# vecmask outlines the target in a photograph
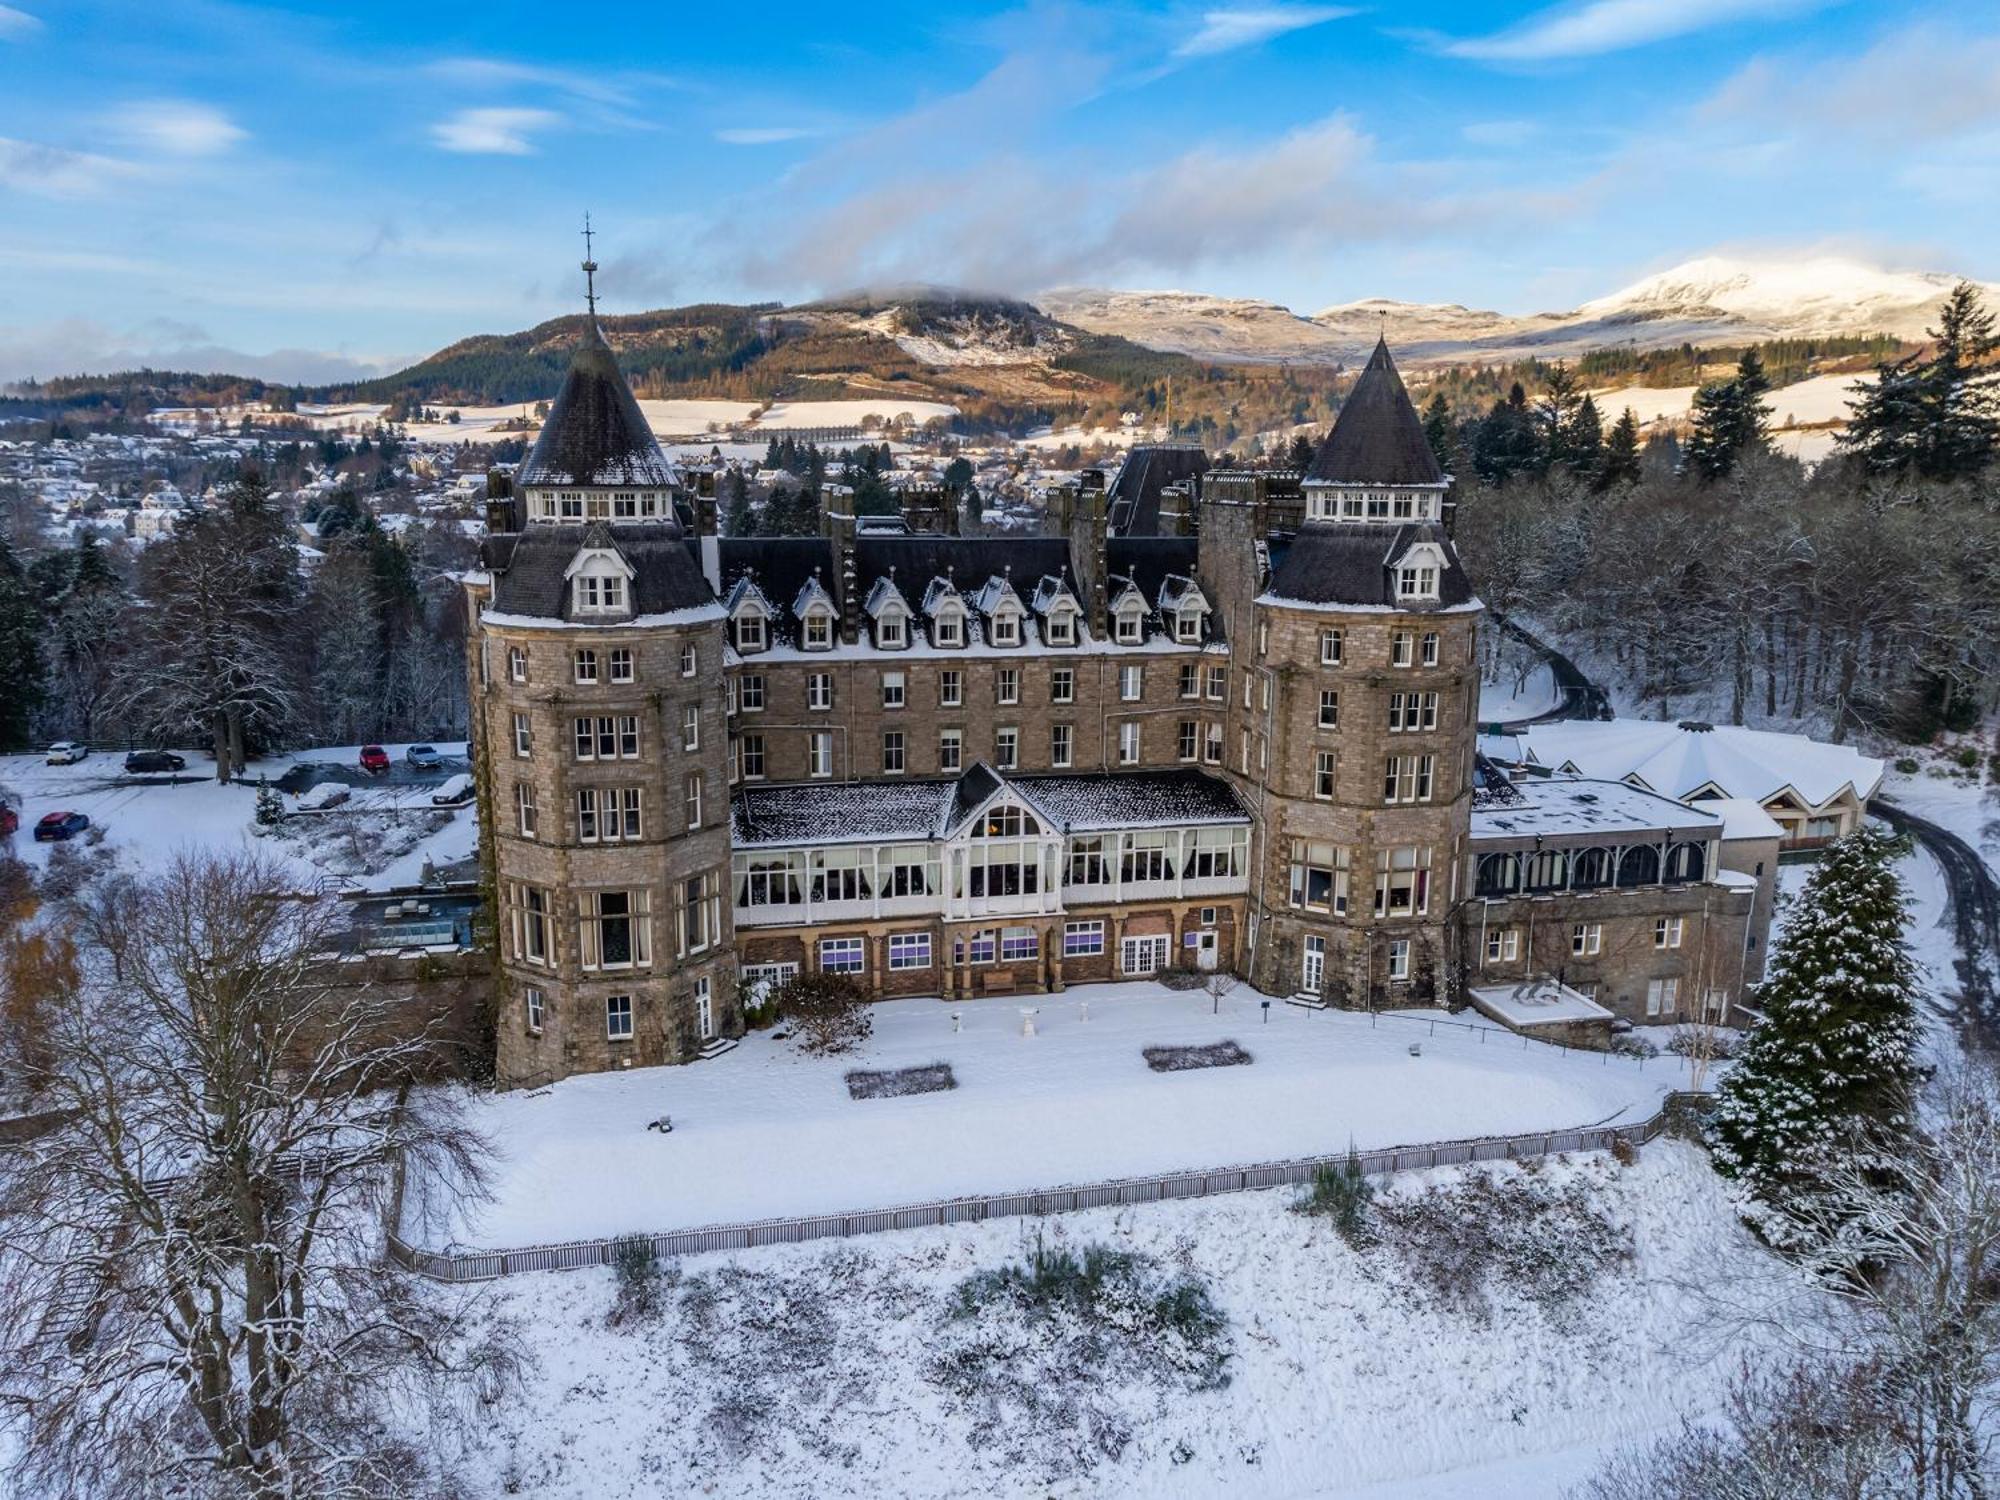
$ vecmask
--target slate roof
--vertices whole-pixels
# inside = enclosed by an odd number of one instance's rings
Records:
[[[678,485],[680,477],[659,446],[594,319],[586,319],[586,337],[573,356],[563,384],[533,448],[516,473],[517,487],[622,486],[664,488]]]
[[[1108,532],[1114,536],[1157,536],[1160,523],[1160,492],[1168,485],[1205,474],[1210,466],[1206,453],[1197,445],[1137,445],[1130,450],[1106,489]]]
[[[1849,746],[1818,742],[1801,735],[1736,726],[1621,719],[1607,722],[1588,721],[1532,726],[1518,733],[1519,749],[1532,766],[1609,780],[1635,779],[1651,790],[1684,799],[1712,784],[1728,796],[1767,801],[1789,787],[1813,807],[1823,806],[1850,788],[1860,800],[1874,795],[1886,769],[1884,761],[1863,755]]]
[[[489,536],[481,551],[481,563],[494,577],[492,608],[496,613],[568,620],[571,616],[572,592],[565,575],[578,550],[607,539],[635,570],[631,588],[634,615],[662,614],[712,603],[713,597],[680,527],[662,521],[623,525],[537,525],[524,533]]]
[[[1195,768],[1071,775],[1058,774],[1004,775],[981,762],[955,778],[745,787],[732,800],[732,841],[739,847],[792,847],[833,842],[940,839],[952,834],[1004,786],[1040,812],[1056,829],[1066,831],[1248,823],[1249,815],[1226,783]]]
[[[1402,485],[1439,485],[1445,480],[1384,340],[1380,340],[1304,476],[1309,481]]]
[[[1617,781],[1555,778],[1508,785],[1504,798],[1484,790],[1474,793],[1469,835],[1475,843],[1502,843],[1563,836],[1654,835],[1705,838],[1721,834],[1723,817],[1700,804],[1691,805]]]
[[[1306,603],[1405,607],[1417,612],[1461,606],[1474,598],[1469,580],[1441,523],[1431,522],[1379,525],[1315,521],[1304,526],[1289,541],[1272,540],[1272,575],[1265,592],[1275,598]],[[1438,599],[1403,604],[1394,596],[1392,563],[1417,542],[1431,542],[1441,549],[1448,564],[1441,570]]]

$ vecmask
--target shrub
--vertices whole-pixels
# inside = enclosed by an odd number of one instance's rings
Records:
[[[792,1024],[802,1047],[809,1052],[831,1054],[847,1051],[866,1039],[872,1032],[872,1018],[868,1010],[866,995],[860,984],[848,975],[831,973],[802,973],[773,988],[769,997],[785,1020]]]
[[[1907,756],[1896,759],[1893,766],[1900,774],[1913,775],[1918,773],[1920,769],[1920,763],[1916,758]]]
[[[1375,1191],[1362,1168],[1357,1152],[1351,1144],[1347,1158],[1340,1164],[1324,1163],[1316,1168],[1311,1182],[1293,1206],[1296,1212],[1329,1219],[1336,1231],[1350,1245],[1358,1248],[1374,1242],[1368,1215]]]
[[[1607,1050],[1617,1055],[1644,1058],[1650,1058],[1659,1056],[1659,1047],[1648,1038],[1630,1031],[1612,1036]]]
[[[661,1273],[651,1239],[643,1235],[631,1235],[616,1240],[611,1247],[611,1260],[616,1283],[616,1297],[607,1321],[613,1327],[653,1318],[661,1308]]]
[[[852,1100],[900,1097],[951,1090],[958,1087],[949,1062],[940,1061],[932,1064],[893,1070],[874,1071],[856,1070],[846,1073],[843,1080]]]
[[[1952,758],[1956,764],[1965,769],[1975,769],[1981,764],[1983,757],[1978,748],[1971,745],[1964,745],[1953,752]]]

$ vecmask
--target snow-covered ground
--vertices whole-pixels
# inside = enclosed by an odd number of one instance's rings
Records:
[[[32,828],[48,811],[69,810],[84,812],[122,862],[133,869],[157,867],[181,849],[256,850],[292,866],[302,882],[315,883],[330,876],[349,888],[385,890],[415,884],[428,857],[439,866],[471,858],[478,842],[473,805],[436,810],[429,801],[432,789],[464,764],[451,762],[421,778],[406,778],[403,744],[386,746],[398,770],[394,781],[357,786],[351,801],[330,813],[288,819],[276,837],[253,833],[258,779],[276,783],[297,766],[329,767],[365,782],[356,770],[358,745],[271,755],[253,764],[246,780],[222,786],[213,779],[213,763],[198,750],[182,749],[188,767],[177,775],[127,776],[121,751],[101,751],[74,765],[47,766],[40,755],[0,756],[0,787],[12,792],[20,812],[20,830],[10,839],[16,853],[36,867],[44,866],[59,844],[34,842]],[[373,872],[355,871],[355,840],[343,838],[356,814],[402,814],[405,835],[386,841],[392,850],[407,841],[410,847],[388,854]],[[397,820],[383,816],[372,821],[386,826]],[[288,812],[297,799],[284,796]]]
[[[1992,782],[1986,759],[1993,747],[1978,736],[1963,736],[1938,747],[1907,747],[1894,750],[1880,793],[1890,801],[1953,832],[1981,854],[1989,868],[2000,877],[2000,785]],[[1953,753],[1969,749],[1979,758],[1971,768],[1956,763]],[[1896,760],[1913,758],[1919,766],[1914,773],[1898,769]]]
[[[1646,1440],[1687,1408],[1706,1409],[1756,1340],[1722,1335],[1703,1288],[1754,1285],[1780,1274],[1734,1219],[1724,1187],[1693,1148],[1661,1140],[1626,1169],[1601,1156],[1551,1164],[1530,1175],[1629,1237],[1630,1255],[1599,1256],[1569,1241],[1570,1213],[1552,1213],[1535,1225],[1553,1259],[1591,1257],[1591,1273],[1574,1297],[1546,1299],[1505,1271],[1439,1277],[1390,1243],[1358,1253],[1278,1191],[885,1235],[834,1245],[775,1248],[688,1262],[657,1321],[607,1329],[614,1280],[608,1270],[513,1277],[486,1290],[494,1311],[516,1319],[535,1364],[526,1390],[465,1424],[461,1470],[476,1492],[614,1500],[671,1493],[761,1497],[1158,1497],[1549,1500],[1620,1443]],[[1059,1408],[1032,1421],[953,1398],[942,1357],[981,1336],[950,1315],[952,1292],[970,1275],[1017,1259],[1037,1240],[1074,1246],[1105,1243],[1204,1280],[1229,1320],[1229,1384],[1206,1392],[1107,1380],[1087,1397],[1130,1433],[1122,1449],[1048,1466],[1049,1435],[1070,1413]],[[1381,1189],[1398,1200],[1481,1176],[1519,1183],[1521,1167],[1487,1167],[1406,1176]],[[1008,1346],[1022,1363],[1036,1359],[1033,1339]]]
[[[1213,1168],[1322,1153],[1645,1118],[1682,1078],[1681,1063],[1561,1051],[1511,1035],[1336,1011],[1314,1013],[1273,1001],[1267,1023],[1257,992],[1240,985],[1213,1015],[1208,995],[1139,981],[1076,988],[1063,995],[952,1004],[922,999],[876,1003],[872,1039],[843,1058],[810,1058],[764,1032],[712,1062],[572,1078],[545,1090],[486,1097],[473,1114],[500,1152],[494,1200],[461,1209],[454,1236],[462,1244],[493,1249],[792,1215],[878,1208],[969,1194],[1050,1187],[1188,1168]],[[947,1093],[854,1101],[842,1081],[846,1071],[917,1066],[949,1062],[958,1086]],[[1256,1059],[1250,1065],[1155,1074],[1140,1056],[1145,1046],[1198,1044],[1234,1038]],[[1038,1007],[1035,1036],[1023,1036],[1022,1004]],[[646,1129],[661,1114],[674,1119],[669,1135]],[[441,1242],[412,1225],[413,1239]]]
[[[756,419],[755,427],[765,430],[825,426],[858,426],[871,417],[887,422],[905,414],[920,424],[934,417],[949,418],[957,413],[957,407],[943,403],[909,399],[893,394],[876,397],[834,400],[775,401]]]
[[[1478,719],[1481,724],[1519,720],[1545,713],[1559,705],[1560,697],[1552,672],[1545,664],[1532,669],[1523,687],[1516,691],[1514,673],[1504,672],[1499,682],[1481,682],[1478,704]]]

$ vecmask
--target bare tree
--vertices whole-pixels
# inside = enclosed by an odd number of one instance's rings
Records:
[[[279,866],[254,855],[183,855],[153,878],[100,881],[67,914],[77,940],[76,975],[50,999],[40,1055],[20,1060],[64,1123],[29,1148],[0,1157],[0,1418],[17,1429],[22,1476],[52,1496],[189,1493],[258,1498],[437,1494],[434,1448],[391,1436],[446,1410],[465,1382],[505,1381],[509,1352],[458,1305],[393,1268],[383,1256],[383,1223],[398,1171],[442,1171],[477,1192],[483,1150],[447,1092],[415,1083],[435,1063],[433,1040],[399,1025],[386,992],[348,980],[332,961],[329,902],[287,893]]]

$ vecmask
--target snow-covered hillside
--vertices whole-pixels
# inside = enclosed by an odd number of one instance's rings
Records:
[[[515,1317],[536,1365],[525,1391],[482,1409],[460,1469],[475,1492],[612,1500],[672,1493],[758,1497],[1202,1497],[1551,1496],[1590,1470],[1607,1449],[1666,1429],[1681,1409],[1715,1405],[1729,1374],[1757,1345],[1729,1334],[1703,1289],[1783,1291],[1780,1272],[1733,1218],[1723,1185],[1693,1148],[1661,1140],[1629,1168],[1602,1156],[1546,1166],[1457,1169],[1396,1179],[1384,1192],[1427,1228],[1357,1252],[1320,1221],[1291,1213],[1288,1191],[885,1235],[857,1241],[692,1258],[669,1277],[658,1316],[606,1328],[615,1288],[610,1272],[547,1273],[506,1280],[487,1292],[496,1311]],[[1227,1386],[1204,1390],[1167,1377],[1173,1342],[1141,1343],[1089,1370],[1054,1363],[1077,1342],[1068,1315],[1039,1320],[954,1311],[967,1278],[1020,1258],[1039,1236],[1050,1246],[1107,1245],[1204,1284],[1227,1318]],[[1444,1232],[1466,1222],[1501,1226],[1498,1237]],[[1115,1317],[1098,1338],[1120,1346]]]
[[[1044,293],[1037,302],[1052,315],[1091,331],[1115,334],[1151,347],[1220,360],[1353,362],[1385,333],[1406,366],[1528,355],[1571,355],[1614,344],[1645,348],[1815,334],[1883,332],[1920,339],[1957,277],[1948,273],[1886,269],[1847,257],[1822,254],[1793,257],[1704,256],[1662,271],[1570,310],[1516,315],[1446,304],[1410,303],[1378,298],[1337,303],[1306,318],[1276,303],[1183,292],[1121,292],[1073,288]],[[1988,301],[2000,303],[2000,286],[1987,286]]]

